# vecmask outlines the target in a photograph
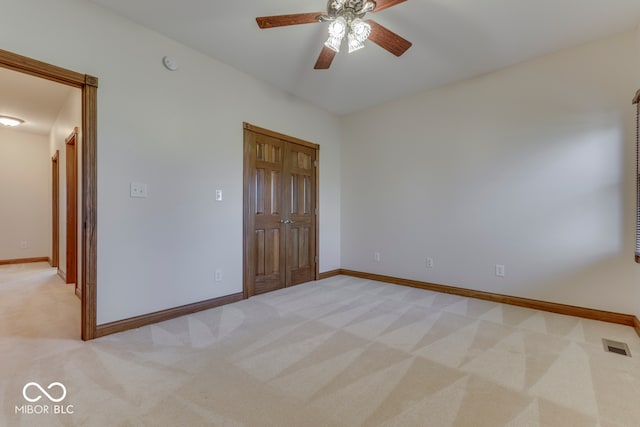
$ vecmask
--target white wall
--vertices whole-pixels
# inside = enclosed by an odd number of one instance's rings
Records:
[[[20,132],[0,126],[0,260],[8,260],[51,256],[51,210],[50,187],[51,164],[46,136]],[[21,247],[25,241],[27,248]]]
[[[70,87],[68,96],[61,108],[49,134],[49,148],[50,155],[52,158],[57,150],[59,154],[58,162],[59,172],[59,269],[66,274],[66,196],[67,192],[66,185],[66,140],[72,133],[75,127],[78,127],[79,133],[78,140],[76,144],[76,151],[78,158],[78,177],[81,177],[82,133],[82,94],[80,89]],[[81,204],[79,199],[78,202],[78,248],[81,248]],[[78,278],[80,276],[81,263],[79,259],[78,264]],[[79,179],[79,185],[78,194],[81,194],[81,179]]]
[[[98,324],[104,323],[242,291],[242,121],[321,144],[320,192],[320,271],[340,268],[340,189],[339,185],[340,129],[338,118],[166,38],[83,1],[12,0],[4,3],[0,23],[0,36],[4,49],[100,78],[98,100]],[[147,183],[148,199],[130,199],[129,184],[133,181]],[[174,56],[180,64],[179,72],[169,72],[163,68],[161,60],[164,55]],[[223,189],[223,203],[214,202],[215,189]],[[214,272],[218,268],[223,269],[223,281],[215,283]]]
[[[637,32],[631,32],[562,52],[346,117],[344,121],[344,147],[342,159],[342,267],[504,294],[632,314],[640,313],[640,267],[634,263],[635,208],[634,111],[630,101],[640,84]],[[495,264],[506,265],[506,278],[495,277]],[[425,268],[425,257],[434,257],[434,269]],[[381,252],[381,263],[374,262],[373,251]]]

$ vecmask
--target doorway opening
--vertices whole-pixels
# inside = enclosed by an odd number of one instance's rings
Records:
[[[81,173],[82,191],[79,197],[82,208],[82,234],[79,257],[81,268],[81,276],[77,277],[76,283],[81,293],[81,338],[86,341],[97,337],[96,311],[97,243],[97,97],[98,78],[79,73],[6,51],[0,49],[0,67],[24,73],[81,89],[82,93],[82,126],[83,144],[80,163]]]
[[[245,298],[318,279],[319,275],[318,242],[318,169],[319,145],[244,123],[243,250],[243,292]]]

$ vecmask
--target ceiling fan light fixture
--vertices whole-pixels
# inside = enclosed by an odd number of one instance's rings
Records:
[[[350,31],[349,35],[354,38],[361,42],[367,40],[371,33],[371,25],[364,21],[358,18],[356,18],[351,22],[350,27]]]
[[[346,33],[347,25],[346,19],[344,17],[340,16],[333,21],[329,26],[328,32],[329,30],[330,37],[342,39]]]
[[[348,34],[348,39],[349,53],[351,53],[361,49],[364,47],[364,41],[366,41],[369,36],[371,32],[371,26],[367,23],[356,17],[350,24],[350,30]]]
[[[352,37],[350,32],[348,39],[348,48],[349,48],[348,52],[351,53],[361,49],[364,47],[364,43],[355,38]]]
[[[328,3],[327,8],[330,15],[330,16],[335,17],[339,15],[342,11],[345,5],[346,0],[329,0]]]
[[[6,116],[0,116],[0,124],[7,127],[14,127],[24,123],[24,120],[18,118]]]
[[[333,21],[329,26],[328,33],[329,31],[329,37],[324,45],[336,52],[339,52],[340,46],[344,37],[346,33],[347,27],[347,23],[344,17],[340,16]]]
[[[370,39],[374,43],[397,57],[401,56],[411,47],[412,43],[373,20],[364,18],[370,12],[377,12],[405,2],[407,0],[327,0],[326,14],[322,12],[302,13],[257,17],[256,22],[261,29],[312,23],[328,23],[328,36],[314,66],[315,70],[323,70],[329,68],[334,58],[345,42],[350,53],[363,48],[366,40]]]
[[[376,5],[376,3],[372,1],[366,1],[359,13],[363,14],[366,13],[371,12],[375,9]]]
[[[336,52],[339,52],[342,41],[342,38],[335,38],[330,36],[324,44],[327,47]]]

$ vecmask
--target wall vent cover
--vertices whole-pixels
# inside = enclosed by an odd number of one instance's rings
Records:
[[[602,340],[604,349],[606,352],[610,352],[626,356],[631,357],[631,354],[628,345],[625,343],[611,340],[602,338]]]

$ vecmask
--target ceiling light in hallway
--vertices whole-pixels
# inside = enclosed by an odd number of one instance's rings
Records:
[[[6,116],[0,116],[0,124],[1,124],[7,127],[14,127],[24,123],[24,120],[19,119],[17,118]]]

